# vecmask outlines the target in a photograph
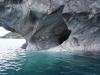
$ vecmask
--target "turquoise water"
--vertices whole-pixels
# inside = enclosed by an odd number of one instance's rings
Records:
[[[24,50],[19,48],[21,45],[21,44],[25,42],[24,40],[11,40],[3,39],[1,40],[0,41],[0,45],[3,45],[1,46],[0,47],[0,75],[100,75],[100,52],[89,52],[83,51],[85,52],[80,51],[70,52],[56,52],[40,51],[36,51],[38,52]]]

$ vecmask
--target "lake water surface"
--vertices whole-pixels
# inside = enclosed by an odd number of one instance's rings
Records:
[[[90,52],[82,51],[66,52],[59,52],[37,51],[36,52],[22,49],[20,47],[24,42],[25,44],[25,40],[20,39],[0,39],[0,75],[100,75],[100,52]]]

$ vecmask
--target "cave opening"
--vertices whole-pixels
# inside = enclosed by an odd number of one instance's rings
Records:
[[[60,36],[58,40],[59,44],[61,44],[68,39],[71,33],[71,31],[67,29],[67,30],[63,32]]]
[[[49,18],[49,23],[47,24],[46,22],[46,26],[43,22],[44,27],[40,27],[42,28],[40,29],[33,34],[30,38],[29,41],[30,39],[31,44],[36,46],[36,48],[41,49],[47,49],[61,45],[64,41],[67,41],[71,33],[71,29],[70,31],[67,26],[63,20],[62,18],[59,18],[53,22],[52,21],[51,19],[51,23]]]

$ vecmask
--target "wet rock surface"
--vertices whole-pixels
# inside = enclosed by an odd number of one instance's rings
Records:
[[[40,50],[44,49],[57,50],[98,50],[100,49],[100,40],[99,42],[100,36],[100,0],[59,0],[0,0],[0,26],[1,26],[10,31],[20,33],[26,40],[26,44],[23,45],[22,48],[26,48],[30,50]]]

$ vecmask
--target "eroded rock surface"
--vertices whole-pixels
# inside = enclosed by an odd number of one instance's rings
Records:
[[[100,50],[100,11],[100,0],[0,0],[0,26],[1,26],[8,30],[19,33],[26,39],[26,44],[25,44],[21,47],[31,50],[45,50],[43,49],[61,50]]]

